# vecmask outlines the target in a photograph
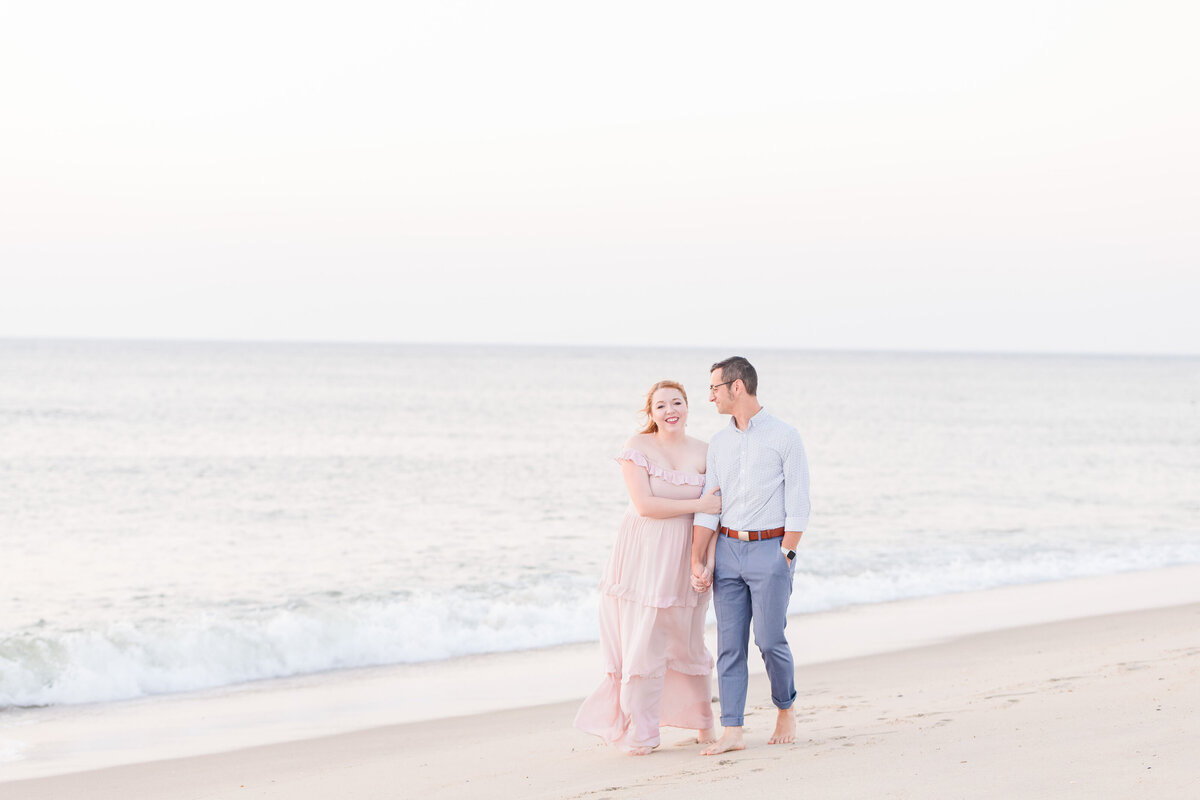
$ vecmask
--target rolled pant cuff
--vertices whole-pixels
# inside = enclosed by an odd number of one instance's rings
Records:
[[[722,727],[744,727],[744,717],[740,716],[736,717],[728,717],[722,716],[720,720]]]

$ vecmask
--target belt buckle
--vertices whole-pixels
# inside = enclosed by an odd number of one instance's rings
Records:
[[[737,536],[738,540],[745,542],[750,542],[750,531],[736,531]]]

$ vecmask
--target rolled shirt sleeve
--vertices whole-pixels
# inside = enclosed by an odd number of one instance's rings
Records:
[[[706,473],[703,494],[707,494],[715,487],[719,485],[715,465],[714,449],[710,446],[707,452],[706,461]],[[694,516],[693,524],[716,531],[719,524],[720,516],[716,515],[696,512]]]
[[[784,481],[785,531],[806,531],[810,515],[809,478],[809,467],[803,442],[798,432],[793,429],[788,439],[788,445],[784,460]]]

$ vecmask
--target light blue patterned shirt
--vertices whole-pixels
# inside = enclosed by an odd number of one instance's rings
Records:
[[[803,531],[807,529],[810,511],[809,488],[809,469],[803,442],[797,430],[760,409],[750,420],[745,430],[739,430],[731,417],[730,425],[714,434],[707,453],[705,494],[717,485],[721,488],[722,511],[720,515],[695,513],[693,524],[715,530],[720,525],[737,530],[765,530],[783,527],[787,531]]]

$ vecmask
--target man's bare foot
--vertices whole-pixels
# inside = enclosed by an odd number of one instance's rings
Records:
[[[743,738],[743,730],[741,726],[734,727],[725,727],[720,739],[701,751],[701,755],[714,755],[726,752],[745,749]]]
[[[776,744],[793,743],[795,739],[796,723],[793,709],[779,709],[775,731],[768,740],[768,744]]]
[[[715,728],[710,728],[697,731],[697,744],[706,744],[714,742],[717,740],[716,732]]]

